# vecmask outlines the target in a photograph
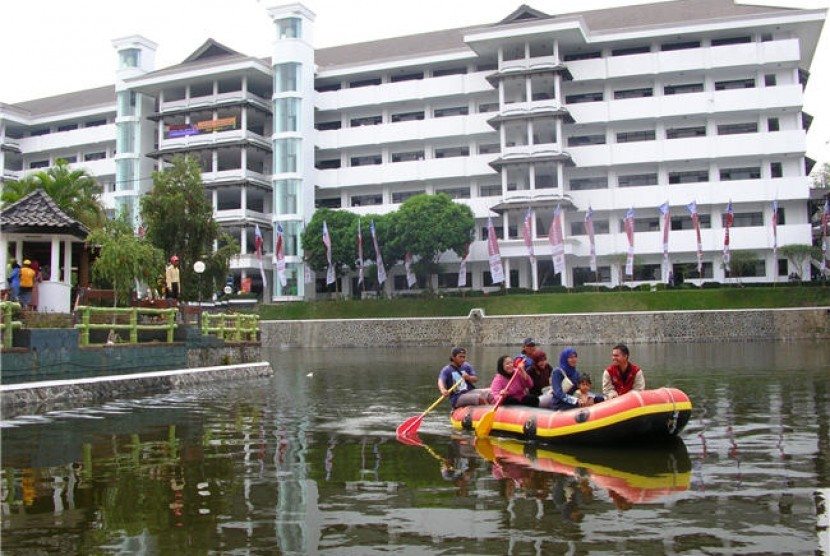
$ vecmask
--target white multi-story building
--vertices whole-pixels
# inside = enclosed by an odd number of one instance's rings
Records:
[[[104,184],[107,207],[137,212],[137,197],[152,186],[151,173],[179,152],[198,156],[218,221],[241,241],[243,254],[232,262],[236,273],[259,284],[258,262],[253,255],[254,226],[262,228],[270,260],[278,222],[285,232],[288,286],[270,278],[268,297],[276,300],[312,298],[321,285],[305,283],[300,233],[316,207],[338,208],[361,214],[386,214],[414,194],[443,192],[471,207],[476,219],[476,240],[471,246],[467,284],[475,289],[491,289],[485,227],[490,216],[496,222],[507,285],[535,290],[552,285],[655,283],[672,273],[699,281],[728,281],[723,265],[724,216],[730,200],[735,208],[730,248],[755,252],[759,260],[753,281],[773,281],[792,272],[773,247],[811,242],[806,134],[810,119],[802,110],[803,89],[827,11],[737,5],[731,0],[680,0],[550,17],[524,5],[497,23],[322,49],[313,48],[314,13],[299,4],[268,8],[276,35],[271,58],[249,57],[209,40],[178,66],[153,68],[155,44],[139,35],[115,40],[119,63],[114,86],[0,107],[2,179],[15,179],[62,157],[96,175]],[[548,235],[555,206],[563,209],[565,271],[555,274]],[[634,209],[634,276],[625,276],[622,262],[629,245],[623,222],[628,209]],[[459,259],[447,252],[437,286],[455,288]],[[664,260],[662,221],[657,207],[667,202],[670,208],[669,263]],[[592,271],[584,215],[592,209],[598,270]],[[521,230],[529,209],[536,262],[531,264]],[[703,271],[698,274],[698,242],[687,205],[697,203]],[[406,289],[402,266],[391,269],[386,292]],[[773,200],[778,203],[777,238],[773,234]],[[354,280],[344,278],[341,290],[352,292]]]

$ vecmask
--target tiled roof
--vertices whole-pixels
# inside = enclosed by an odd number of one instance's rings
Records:
[[[56,234],[66,234],[85,239],[89,232],[84,226],[64,213],[42,189],[38,189],[4,208],[0,213],[0,226],[4,233]]]
[[[11,106],[24,110],[34,117],[39,117],[64,112],[70,112],[92,106],[108,106],[114,113],[116,98],[115,85],[107,85],[107,86],[67,93],[49,97],[16,103]]]

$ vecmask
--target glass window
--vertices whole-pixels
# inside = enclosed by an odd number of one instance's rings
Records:
[[[392,203],[398,204],[402,203],[411,197],[425,192],[421,190],[422,191],[410,191],[392,192]]]
[[[300,121],[301,99],[297,98],[279,98],[274,101],[274,122],[275,132],[295,132],[300,130]]]
[[[382,194],[373,194],[353,195],[351,198],[351,207],[380,205],[383,203]]]
[[[666,130],[666,139],[674,139],[698,137],[706,136],[706,126],[693,126],[695,127],[672,128]]]
[[[380,77],[373,77],[369,78],[354,80],[349,83],[349,88],[358,88],[370,86],[374,86],[381,85],[382,81]]]
[[[135,123],[131,122],[117,123],[117,144],[118,152],[123,153],[131,153],[135,151],[134,131]]]
[[[749,78],[745,79],[729,80],[715,82],[715,90],[718,91],[737,89],[753,88],[756,86],[754,78]]]
[[[747,43],[752,42],[752,36],[736,36],[734,37],[730,37],[718,38],[712,39],[711,44],[713,46],[720,46],[738,44]]]
[[[500,152],[500,145],[497,143],[491,143],[489,144],[482,144],[478,146],[478,154],[492,154]]]
[[[695,170],[691,171],[685,171],[669,172],[669,184],[700,183],[709,181],[709,174],[708,170]]]
[[[300,171],[300,161],[301,139],[297,138],[286,138],[274,140],[274,155],[275,173],[295,173]]]
[[[128,191],[136,189],[138,184],[135,179],[135,170],[133,162],[130,160],[120,160],[116,162],[116,191]]]
[[[609,220],[603,220],[593,219],[594,227],[594,231],[595,235],[604,234],[609,234]],[[571,236],[583,236],[588,234],[585,227],[584,220],[571,222]]]
[[[644,130],[642,131],[623,132],[617,133],[617,143],[622,143],[646,141],[651,141],[655,140],[655,130]]]
[[[395,74],[390,77],[390,82],[394,83],[398,82],[414,80],[420,80],[424,78],[424,72],[411,72],[413,73],[399,74]]]
[[[620,48],[612,50],[612,56],[623,56],[639,54],[646,53],[650,52],[650,46],[637,46],[624,48]]]
[[[302,184],[301,180],[295,179],[287,179],[285,180],[277,180],[274,184],[274,196],[275,214],[281,215],[284,214],[298,214],[298,200]]]
[[[585,190],[602,189],[608,187],[607,177],[603,176],[604,177],[577,178],[573,178],[569,180],[569,188],[574,191]]]
[[[302,25],[302,20],[299,18],[287,18],[276,21],[278,39],[293,39],[301,37]]]
[[[606,143],[606,134],[590,134],[592,135],[573,136],[568,138],[568,146],[571,147],[589,145],[600,145]]]
[[[32,169],[36,169],[45,168],[49,167],[49,160],[41,160],[39,161],[34,161],[29,164],[29,168]]]
[[[391,158],[392,163],[401,162],[422,160],[425,158],[423,149],[418,151],[402,152],[396,153],[392,153]]]
[[[599,92],[581,93],[576,94],[566,95],[566,103],[572,104],[602,101],[604,97],[603,92]]]
[[[287,63],[279,64],[274,67],[274,91],[278,93],[281,92],[292,92],[299,91],[301,80],[300,75],[301,63]]]
[[[783,166],[781,162],[771,162],[770,165],[771,178],[783,178]]]
[[[424,120],[425,116],[424,111],[414,111],[416,112],[411,112],[392,114],[391,117],[391,122],[395,123],[399,122]]]
[[[469,147],[455,147],[439,148],[435,149],[435,158],[440,159],[440,158],[463,157],[469,156]]]
[[[350,162],[350,166],[355,167],[371,165],[380,165],[382,162],[382,156],[379,154],[371,154],[373,155],[368,155],[351,157]]]
[[[336,169],[341,167],[341,160],[338,158],[334,159],[320,160],[315,163],[315,167],[321,170],[332,169]]]
[[[777,81],[776,76],[775,74],[766,74],[764,77],[765,86],[768,87],[775,86],[777,85]]]
[[[741,180],[760,179],[761,175],[761,171],[760,167],[742,167],[738,168],[726,168],[720,170],[720,181],[734,181]]]
[[[589,52],[582,52],[568,53],[563,56],[564,61],[575,61],[600,58],[602,57],[601,51],[591,51]]]
[[[479,186],[479,196],[482,197],[500,196],[502,193],[502,188],[501,184],[483,184]]]
[[[653,88],[636,88],[634,89],[616,90],[614,93],[614,99],[625,99],[636,98],[653,97]]]
[[[137,48],[131,48],[127,49],[119,50],[119,69],[130,68],[136,68],[140,66],[140,57],[141,51]]]
[[[374,125],[378,125],[382,123],[382,115],[373,115],[375,116],[360,117],[351,119],[350,123],[351,127],[370,126]]]
[[[683,215],[671,217],[671,231],[686,230],[690,230],[694,229],[691,217],[688,213]],[[701,229],[707,229],[711,228],[711,214],[702,214],[698,213],[698,219],[699,225]]]
[[[726,124],[716,126],[718,135],[727,135],[751,133],[757,133],[758,129],[757,122],[750,122],[748,123]]]
[[[768,131],[771,132],[775,132],[780,131],[780,123],[778,118],[768,118],[767,122],[768,126]]]
[[[687,41],[689,42],[667,43],[661,45],[661,51],[671,51],[687,49],[694,49],[700,47],[700,41]]]
[[[574,286],[580,286],[589,283],[609,283],[611,280],[611,266],[598,266],[596,272],[592,271],[589,267],[573,267],[573,282]]]
[[[436,193],[443,193],[449,195],[453,199],[470,199],[470,187],[457,187],[455,188],[451,188],[436,190]]]
[[[705,89],[702,83],[692,83],[690,84],[666,85],[664,88],[664,94],[667,95],[684,94],[701,92]]]
[[[435,69],[432,73],[433,77],[438,77],[452,75],[459,75],[467,73],[467,68],[463,66],[459,67],[445,68]]]
[[[434,111],[434,117],[437,118],[454,116],[463,115],[468,115],[470,109],[466,106],[458,106],[460,107],[437,108]]]
[[[136,100],[137,94],[133,91],[122,91],[118,93],[118,112],[120,116],[134,116],[136,113]]]
[[[481,113],[495,112],[499,110],[499,102],[492,102],[490,103],[483,103],[479,104],[478,108],[478,112]]]
[[[319,122],[315,124],[315,128],[320,131],[341,129],[342,125],[341,121],[337,121],[323,122]]]
[[[658,181],[658,177],[657,173],[647,173],[643,174],[622,175],[618,176],[618,186],[621,187],[648,186],[657,185]]]
[[[763,212],[751,212],[749,213],[735,213],[734,216],[732,226],[733,228],[742,227],[759,227],[764,225]],[[721,217],[725,219],[725,215]]]

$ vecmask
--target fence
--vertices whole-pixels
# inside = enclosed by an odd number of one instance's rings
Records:
[[[244,341],[256,341],[259,330],[259,316],[251,314],[216,314],[202,313],[202,335],[214,334],[220,339],[225,340]]]
[[[0,331],[2,331],[3,340],[2,344],[3,348],[11,348],[13,345],[13,331],[22,327],[22,321],[13,321],[12,318],[14,310],[22,308],[19,303],[10,301],[2,301],[0,304],[0,313],[2,316],[2,322],[0,325]]]
[[[138,330],[154,331],[165,330],[167,343],[173,343],[174,332],[177,327],[175,320],[177,308],[162,309],[142,308],[137,307],[127,308],[78,306],[76,313],[80,315],[81,323],[74,326],[80,330],[80,346],[89,345],[90,330],[129,330],[129,344],[138,344]],[[97,324],[90,323],[92,314],[102,314],[115,317],[119,315],[128,315],[130,324],[107,323]],[[162,322],[153,324],[149,323],[139,324],[139,315],[160,317]]]

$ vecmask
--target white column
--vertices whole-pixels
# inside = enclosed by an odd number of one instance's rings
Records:
[[[51,241],[50,275],[49,281],[56,282],[59,282],[60,252],[60,239],[54,236]]]
[[[63,282],[67,284],[71,284],[72,258],[72,240],[64,240],[64,247],[65,251],[64,255],[64,271]]]
[[[8,251],[8,240],[4,237],[0,239],[0,284],[7,285],[6,267],[8,263],[8,259],[7,255]]]

